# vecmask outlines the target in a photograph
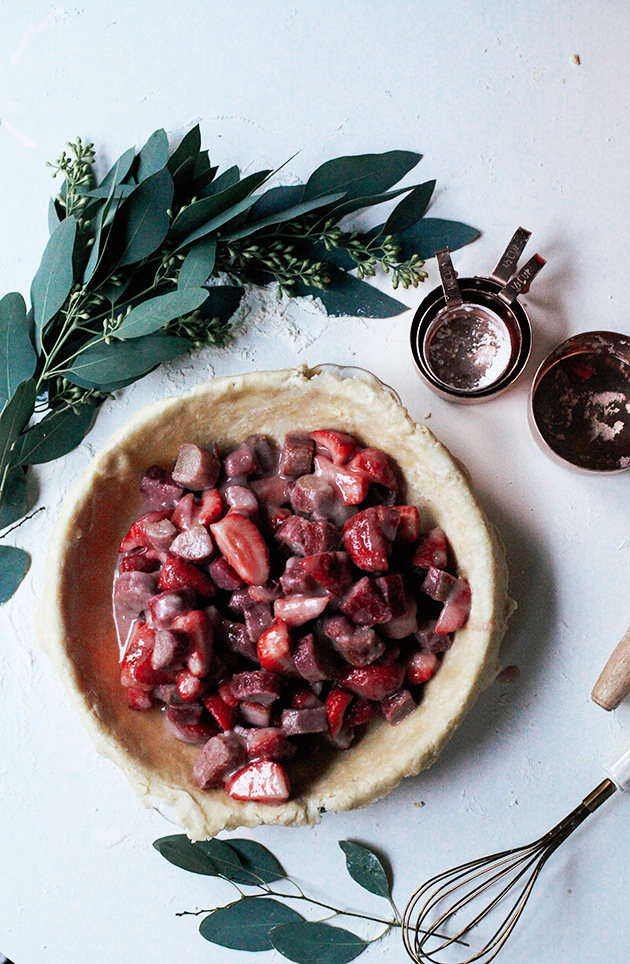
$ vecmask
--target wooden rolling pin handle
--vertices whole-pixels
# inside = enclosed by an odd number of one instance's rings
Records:
[[[592,691],[591,697],[593,701],[606,710],[614,710],[630,692],[630,627],[626,632],[609,658]]]

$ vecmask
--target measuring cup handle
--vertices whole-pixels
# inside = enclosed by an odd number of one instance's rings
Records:
[[[609,658],[592,691],[591,697],[593,701],[606,710],[614,710],[630,692],[630,627],[626,632]]]

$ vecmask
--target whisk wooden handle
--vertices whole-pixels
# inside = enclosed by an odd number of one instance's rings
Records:
[[[616,708],[630,692],[630,627],[626,632],[609,658],[592,691],[591,697],[593,701],[606,710],[610,711]]]

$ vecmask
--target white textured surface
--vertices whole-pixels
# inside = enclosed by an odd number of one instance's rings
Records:
[[[526,420],[527,388],[536,365],[554,344],[578,331],[604,327],[630,334],[628,314],[630,15],[623,0],[558,4],[447,3],[300,2],[88,2],[0,1],[0,293],[28,290],[46,240],[46,206],[54,185],[44,164],[78,134],[95,141],[103,165],[162,125],[175,138],[199,119],[213,162],[251,170],[279,164],[299,150],[284,172],[286,181],[301,179],[330,156],[398,148],[423,152],[419,176],[439,180],[432,214],[464,220],[483,229],[483,238],[454,257],[460,275],[489,272],[518,223],[534,232],[530,246],[549,261],[527,299],[535,328],[534,354],[523,379],[508,395],[484,406],[456,407],[433,397],[415,376],[407,343],[411,313],[386,321],[329,320],[312,304],[277,305],[272,297],[251,296],[239,314],[238,339],[230,350],[202,354],[150,376],[105,407],[82,449],[37,473],[33,495],[45,509],[9,537],[34,553],[32,569],[15,599],[0,612],[0,949],[17,964],[76,964],[104,958],[109,964],[264,960],[207,945],[197,934],[198,919],[174,915],[231,899],[230,886],[173,869],[151,849],[151,841],[173,829],[160,815],[142,809],[121,773],[96,755],[46,659],[35,644],[29,622],[41,588],[45,543],[64,496],[94,451],[142,404],[219,374],[324,361],[365,366],[396,389],[414,417],[427,423],[469,468],[489,515],[499,525],[507,546],[512,595],[520,602],[505,647],[504,663],[519,665],[520,678],[489,689],[434,768],[365,811],[325,817],[315,830],[266,829],[255,833],[320,900],[335,899],[354,909],[385,910],[346,877],[336,840],[348,837],[380,846],[391,858],[400,907],[422,878],[453,863],[534,838],[573,807],[603,776],[599,761],[630,732],[629,706],[607,715],[588,698],[603,663],[630,621],[630,531],[627,475],[601,479],[570,474],[544,458],[530,436]],[[568,841],[545,870],[522,923],[500,958],[508,964],[619,961],[627,958],[630,801],[617,794]],[[369,949],[361,960],[406,960],[395,935]],[[402,296],[413,308],[423,291]]]

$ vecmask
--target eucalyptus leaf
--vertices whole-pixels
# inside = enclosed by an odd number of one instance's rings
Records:
[[[478,230],[465,224],[449,220],[429,218],[424,217],[410,228],[395,235],[395,240],[401,247],[399,258],[406,261],[415,253],[424,260],[434,257],[436,251],[446,247],[452,252],[474,241],[481,234]],[[383,225],[381,232],[385,229]]]
[[[138,154],[135,171],[136,180],[140,183],[159,171],[167,164],[169,150],[168,139],[164,129],[159,129],[152,134],[147,141]]]
[[[258,842],[243,837],[229,840],[229,846],[237,853],[241,863],[242,869],[240,876],[233,876],[231,879],[238,883],[258,885],[262,882],[268,884],[281,879],[286,879],[285,871],[275,856],[268,849]]]
[[[187,132],[169,158],[166,165],[172,174],[174,175],[184,162],[190,159],[194,162],[197,158],[199,154],[201,146],[201,134],[199,125],[197,124]]]
[[[265,170],[251,175],[219,192],[195,202],[178,214],[173,223],[170,234],[179,238],[190,234],[249,197],[253,191],[269,177],[271,170]]]
[[[436,185],[436,180],[431,180],[415,187],[392,211],[385,224],[383,231],[384,235],[394,235],[411,227],[423,217],[427,210]]]
[[[243,238],[266,227],[298,218],[311,211],[328,204],[333,203],[343,197],[343,193],[336,193],[300,203],[293,207],[268,216],[239,230],[222,234],[222,240],[229,241]]]
[[[377,854],[367,847],[348,840],[343,840],[338,842],[346,857],[346,868],[351,877],[362,887],[371,893],[389,900],[391,894],[391,889],[385,868]]]
[[[393,298],[372,285],[351,275],[335,272],[331,284],[324,290],[304,285],[299,287],[299,294],[312,296],[321,300],[329,316],[342,317],[386,318],[395,316],[409,310],[409,306]]]
[[[36,383],[32,378],[20,383],[12,397],[4,407],[0,415],[0,492],[2,492],[5,482],[5,474],[13,459],[13,448],[34,412],[36,397]]]
[[[194,194],[198,197],[204,197],[206,188],[214,181],[218,168],[217,166],[202,170],[199,174],[197,171],[197,165],[195,165]],[[202,152],[202,155],[208,152]]]
[[[142,302],[126,316],[115,334],[115,338],[125,338],[134,339],[151,334],[163,328],[171,321],[181,316],[189,314],[197,308],[206,300],[208,293],[206,289],[198,287],[174,291]]]
[[[200,197],[204,198],[214,195],[223,191],[239,182],[240,178],[240,170],[238,166],[234,165],[225,171],[217,177],[215,176],[201,192]]]
[[[201,935],[210,942],[236,950],[253,951],[271,950],[274,946],[269,935],[270,929],[278,925],[302,922],[301,915],[288,906],[274,899],[261,897],[246,897],[230,905],[216,910],[202,921],[199,928]]]
[[[184,161],[173,175],[174,187],[174,202],[176,205],[189,197],[194,191],[193,185],[194,173],[194,158],[189,158]]]
[[[4,529],[25,515],[27,508],[26,476],[24,471],[20,466],[16,466],[7,473],[5,485],[0,506],[0,530]]]
[[[337,222],[351,214],[357,211],[384,203],[397,197],[403,194],[407,194],[414,190],[415,185],[405,187],[370,195],[362,195],[356,198],[331,206],[330,210],[326,210],[322,216],[320,222],[329,218]]]
[[[272,928],[269,935],[274,948],[285,957],[299,964],[343,964],[354,959],[366,949],[369,943],[345,929],[321,922],[302,921],[277,925]]]
[[[215,863],[211,857],[185,834],[177,834],[163,837],[154,841],[153,846],[166,860],[180,868],[193,873],[210,876],[219,876]]]
[[[240,859],[236,851],[226,842],[215,837],[208,840],[196,842],[196,846],[206,854],[212,861],[217,871],[217,874],[231,880],[238,880],[242,874],[242,867]]]
[[[22,295],[16,292],[10,292],[0,300],[0,397],[7,399],[11,398],[20,382],[30,378],[34,374],[36,363],[36,354],[31,342],[28,329],[26,305]]]
[[[207,289],[208,296],[199,310],[201,317],[207,319],[217,318],[224,323],[237,309],[242,299],[245,289],[235,285],[214,285]]]
[[[59,225],[61,220],[58,213],[56,203],[54,198],[51,198],[49,203],[48,212],[48,222],[49,234],[52,235],[54,231]]]
[[[94,275],[98,267],[104,252],[105,246],[101,247],[101,243],[103,231],[108,222],[112,220],[120,203],[120,198],[114,196],[117,187],[113,182],[110,186],[110,192],[104,203],[98,212],[95,218],[95,226],[91,251],[83,275],[83,282],[86,286]]]
[[[210,277],[215,266],[217,244],[215,239],[204,239],[191,246],[181,266],[178,278],[178,290],[185,290],[203,285]]]
[[[268,216],[294,207],[302,201],[304,190],[304,184],[288,186],[279,186],[271,188],[262,194],[250,211],[250,219],[258,221]]]
[[[61,221],[51,236],[46,247],[39,267],[31,285],[31,300],[34,311],[36,338],[36,347],[41,350],[43,334],[47,325],[64,303],[72,287],[73,281],[73,249],[76,236],[77,223],[74,217],[70,216]]]
[[[197,240],[208,235],[217,230],[253,205],[257,199],[256,195],[246,198],[204,224],[181,242],[175,250],[177,252]]]
[[[159,332],[138,338],[122,341],[113,340],[108,346],[100,337],[95,338],[75,359],[65,375],[68,381],[81,387],[107,390],[111,384],[123,381],[130,383],[146,374],[160,363],[170,360],[191,348],[191,343],[188,339],[163,334]]]
[[[340,191],[344,192],[349,199],[361,196],[377,194],[387,190],[413,169],[421,159],[422,155],[412,152],[402,151],[391,151],[380,154],[370,154],[340,157],[329,161],[320,166],[308,179],[304,192],[304,200]]]
[[[118,261],[119,267],[134,264],[153,253],[163,242],[168,232],[170,219],[167,213],[171,206],[174,188],[172,176],[168,170],[163,168],[142,181],[120,208],[120,215],[122,220],[123,236],[122,253]]]
[[[16,591],[30,567],[30,556],[23,550],[15,547],[0,545],[0,606],[9,600]]]
[[[110,196],[112,185],[116,185],[120,184],[124,181],[130,170],[135,158],[135,148],[130,148],[122,154],[112,166],[100,183],[98,187],[89,192],[89,196],[94,197],[106,197]]]
[[[97,412],[97,405],[82,404],[76,413],[70,408],[59,408],[48,413],[40,422],[28,429],[22,438],[19,450],[19,462],[24,465],[42,464],[64,456],[77,447],[91,429]]]
[[[89,196],[96,200],[103,199],[111,196],[120,199],[124,199],[130,195],[135,189],[137,185],[133,184],[119,183],[115,183],[107,186],[103,184],[89,192]]]
[[[216,173],[217,167],[211,168],[209,154],[209,150],[203,150],[198,153],[195,159],[195,178],[200,179],[212,170]]]

